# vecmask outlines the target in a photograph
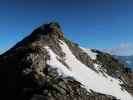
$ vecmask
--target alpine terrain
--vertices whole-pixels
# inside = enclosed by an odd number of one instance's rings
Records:
[[[61,30],[61,26],[56,22],[51,22],[46,24],[42,25],[36,29],[27,37],[18,43],[13,47],[9,50],[0,56],[0,80],[1,78],[0,87],[0,92],[2,100],[133,100],[133,72],[131,71],[117,60],[107,53],[104,53],[98,50],[92,49],[88,49],[81,47],[77,44],[65,38],[64,34]]]

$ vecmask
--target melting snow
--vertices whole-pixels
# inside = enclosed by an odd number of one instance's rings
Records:
[[[67,67],[62,64],[56,59],[57,55],[48,47],[45,47],[49,53],[50,57],[50,59],[47,63],[53,67],[53,68],[57,68],[60,75],[68,76],[72,76],[73,77],[78,81],[79,81],[89,92],[91,88],[94,91],[105,94],[110,95],[111,95],[118,98],[118,99],[125,100],[133,100],[133,98],[127,91],[123,90],[121,90],[121,88],[120,84],[123,84],[118,80],[116,79],[111,77],[105,73],[106,75],[106,77],[105,77],[101,74],[97,73],[82,63],[78,60],[76,58],[72,53],[68,47],[67,44],[62,41],[59,42],[61,42],[60,45],[62,49],[62,51],[66,54],[65,59],[65,61],[70,68],[71,66],[71,70],[67,69]],[[93,53],[89,51],[89,54],[93,59],[96,58],[96,54]],[[98,67],[98,65],[97,65],[94,67]]]

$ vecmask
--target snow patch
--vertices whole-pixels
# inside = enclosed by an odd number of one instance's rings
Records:
[[[72,70],[71,72],[73,73],[73,77],[82,84],[83,84],[84,88],[85,87],[89,92],[90,90],[91,89],[97,92],[109,95],[111,95],[118,98],[118,99],[125,100],[133,100],[133,98],[126,90],[122,90],[120,84],[121,84],[120,80],[114,78],[110,76],[105,73],[106,77],[105,77],[101,74],[97,73],[82,63],[77,59],[76,58],[72,53],[67,45],[67,44],[62,41],[59,42],[61,42],[60,45],[62,49],[62,51],[66,54],[65,58],[65,62],[70,66]],[[89,49],[89,54],[93,59],[96,58],[96,54],[91,52],[90,51]],[[111,80],[113,81],[110,81]]]
[[[95,63],[93,64],[95,69],[99,72],[102,72],[103,74],[107,72],[108,71],[100,66],[103,66]]]
[[[91,59],[95,60],[97,55],[97,53],[92,52],[91,49],[81,48],[82,50],[88,54],[91,58]]]
[[[98,71],[101,69],[101,66],[97,64],[93,64],[95,69]]]
[[[69,74],[69,76],[73,76],[72,72],[70,72],[66,66],[65,66],[60,62],[58,62],[60,61],[56,59],[60,57],[58,56],[48,47],[43,47],[48,51],[50,58],[51,59],[47,61],[47,64],[56,69],[57,69],[59,76],[67,77]]]

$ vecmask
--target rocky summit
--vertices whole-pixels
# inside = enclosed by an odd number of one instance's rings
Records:
[[[133,100],[133,72],[131,71],[117,60],[110,55],[101,51],[93,49],[88,49],[80,47],[78,44],[71,41],[66,38],[65,37],[60,25],[56,22],[52,22],[45,24],[34,30],[31,34],[18,43],[13,47],[9,50],[0,56],[0,68],[1,66],[0,75],[1,80],[0,85],[0,92],[2,100]]]

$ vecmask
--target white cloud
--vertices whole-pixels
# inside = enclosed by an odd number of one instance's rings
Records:
[[[105,49],[106,52],[117,55],[133,55],[133,44],[125,42],[121,43],[118,47],[107,49]]]

